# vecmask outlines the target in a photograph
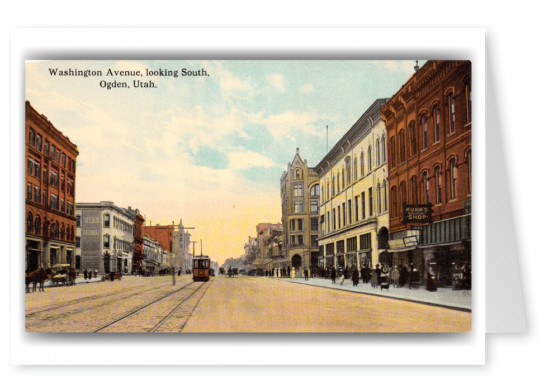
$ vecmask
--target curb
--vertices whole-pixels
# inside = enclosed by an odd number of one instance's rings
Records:
[[[280,281],[308,286],[311,286],[321,288],[338,290],[353,293],[373,296],[378,297],[403,301],[443,308],[458,311],[472,313],[472,309],[468,308],[450,305],[429,302],[421,300],[397,297],[386,296],[381,294],[368,292],[356,291],[349,290],[344,288],[336,287],[329,287],[320,285],[306,284],[298,282],[293,281],[288,279],[283,280],[281,279],[277,279]]]

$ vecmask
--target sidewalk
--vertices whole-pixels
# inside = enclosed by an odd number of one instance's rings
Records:
[[[102,281],[101,276],[94,278],[84,280],[83,276],[78,276],[75,281],[75,284],[90,283],[100,282]],[[46,281],[45,280],[44,286],[47,287],[53,287],[53,284],[51,280],[50,279]]]
[[[453,290],[450,288],[440,288],[435,292],[427,291],[425,287],[421,287],[416,289],[410,289],[406,286],[398,288],[395,288],[391,285],[388,290],[381,290],[380,286],[374,289],[370,283],[366,284],[360,282],[357,287],[352,286],[352,281],[349,279],[344,281],[342,286],[338,283],[332,283],[331,279],[311,278],[307,281],[303,278],[278,278],[279,281],[315,286],[332,289],[336,289],[392,299],[402,300],[452,309],[470,312],[472,304],[471,298],[472,294],[472,290]]]

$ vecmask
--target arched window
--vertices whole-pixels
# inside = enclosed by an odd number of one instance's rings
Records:
[[[63,240],[65,240],[65,227],[66,226],[62,225],[61,230],[61,235],[60,239]]]
[[[440,117],[438,105],[433,106],[433,111],[434,131],[434,143],[438,142],[440,138]]]
[[[454,96],[452,92],[448,95],[449,115],[449,133],[451,134],[455,132],[455,111]]]
[[[440,167],[437,166],[435,169],[436,190],[436,204],[440,204],[441,202],[441,172]]]
[[[423,149],[427,148],[428,142],[428,135],[427,124],[426,115],[423,115],[421,118],[422,133],[423,141]]]
[[[50,230],[50,237],[55,239],[56,237],[56,225],[54,222],[52,225],[51,223]]]
[[[46,219],[43,224],[43,228],[44,236],[48,236],[49,234],[49,223]]]
[[[357,181],[358,168],[357,165],[357,157],[355,157],[354,160],[354,181]]]
[[[377,168],[381,163],[380,146],[380,141],[377,137],[376,144],[376,164]]]
[[[351,182],[351,160],[350,156],[348,156],[345,161],[346,169],[346,179],[347,183],[345,184],[349,185]]]
[[[450,195],[451,199],[456,199],[456,186],[457,176],[456,167],[456,163],[455,159],[451,159],[450,162]]]
[[[399,139],[398,143],[399,143],[398,149],[399,147],[399,163],[403,163],[405,161],[406,149],[405,137],[404,130],[400,130],[398,137]]]
[[[335,177],[332,176],[332,195],[334,198],[335,194]]]
[[[382,143],[381,141],[382,147],[382,161],[383,163],[386,162],[386,149],[385,136],[383,133],[382,138]]]
[[[390,191],[391,205],[391,215],[394,217],[396,217],[398,212],[397,197],[396,191],[396,187],[392,187]]]
[[[381,188],[380,183],[377,183],[377,211],[380,215],[381,211],[381,201],[382,203],[381,196]]]
[[[300,179],[300,169],[297,168],[295,172],[295,179]]]
[[[416,176],[412,176],[410,179],[411,199],[412,204],[417,204],[418,202],[418,195],[417,182],[417,178]]]
[[[372,168],[372,159],[371,146],[369,146],[368,149],[367,158],[368,172],[371,172]]]
[[[415,155],[417,150],[416,140],[415,129],[415,123],[416,122],[412,121],[409,126],[408,129],[408,136],[410,143],[410,148],[409,155],[410,157]]]
[[[343,166],[342,171],[342,188],[344,191],[345,185],[345,170]]]
[[[320,195],[320,186],[317,184],[311,188],[310,196],[313,197],[319,197]]]
[[[402,215],[403,213],[403,207],[406,203],[407,205],[407,199],[406,182],[404,181],[403,180],[400,184],[400,197],[401,205],[399,205],[399,214]]]
[[[29,212],[27,216],[27,233],[32,233],[33,231],[33,218],[32,213]]]
[[[71,226],[70,229],[71,235],[70,240],[74,240],[75,236],[74,238],[74,226]]]
[[[387,195],[387,191],[386,180],[383,180],[382,190],[384,199],[383,206],[385,212],[386,212],[388,208]]]
[[[35,220],[35,234],[40,235],[41,233],[41,220],[39,216],[37,216]]]
[[[364,165],[364,154],[362,150],[360,157],[360,166],[361,176],[362,178],[365,174]]]
[[[340,193],[340,175],[341,174],[337,173],[337,179],[336,177],[337,187],[337,194]]]
[[[426,170],[423,174],[423,182],[424,200],[425,204],[429,204],[430,200],[429,195],[429,182],[428,173]]]

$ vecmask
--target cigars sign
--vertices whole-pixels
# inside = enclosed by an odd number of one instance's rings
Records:
[[[403,216],[404,218],[403,223],[430,223],[431,219],[431,208],[430,204],[425,204],[423,205],[404,205],[404,212]]]

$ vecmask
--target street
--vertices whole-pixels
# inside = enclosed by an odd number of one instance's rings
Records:
[[[239,276],[235,278],[213,277],[209,282],[193,282],[190,275],[179,276],[174,287],[170,276],[156,277],[142,277],[124,276],[121,280],[79,284],[75,286],[48,288],[43,292],[26,293],[25,298],[26,332],[264,332],[465,332],[471,330],[471,313],[421,304],[349,292],[291,283],[272,278]]]

